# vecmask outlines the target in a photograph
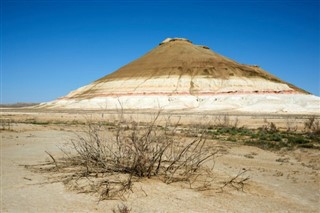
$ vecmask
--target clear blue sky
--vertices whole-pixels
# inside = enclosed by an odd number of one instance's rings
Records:
[[[80,1],[45,0],[37,1],[1,0],[1,7],[1,87],[1,103],[30,102],[40,102],[52,100],[65,95],[72,90],[85,85],[116,70],[131,61],[138,58],[156,46],[167,37],[182,37],[187,38],[197,44],[207,45],[216,52],[242,63],[259,65],[264,69],[280,78],[319,96],[320,92],[320,40],[319,36],[320,18],[320,6],[318,0],[284,1],[279,0],[231,1],[125,1],[90,0]]]

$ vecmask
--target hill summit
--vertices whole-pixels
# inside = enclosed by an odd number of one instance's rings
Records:
[[[90,84],[80,88],[55,101],[43,104],[44,107],[63,108],[102,109],[112,109],[122,107],[128,109],[153,109],[157,108],[172,109],[231,110],[249,111],[260,106],[263,101],[268,105],[267,111],[277,112],[298,111],[313,111],[319,109],[313,104],[319,104],[319,98],[312,95],[305,91],[274,76],[255,65],[248,65],[242,64],[216,53],[206,46],[202,45],[196,45],[187,39],[181,38],[167,38],[156,47],[144,55],[114,72],[99,79]]]

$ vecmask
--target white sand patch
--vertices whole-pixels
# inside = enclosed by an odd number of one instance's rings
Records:
[[[301,114],[305,113],[320,114],[320,98],[312,95],[296,94],[250,94],[234,95],[228,94],[226,95],[196,96],[189,95],[163,96],[156,95],[152,96],[134,96],[108,97],[99,97],[88,99],[63,99],[43,104],[42,106],[51,108],[82,109],[118,109],[122,108],[127,109],[177,109],[200,110],[209,110],[213,111],[218,110],[230,110],[243,112],[264,113],[296,113]]]

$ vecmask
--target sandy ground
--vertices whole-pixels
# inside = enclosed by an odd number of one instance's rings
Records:
[[[151,179],[142,181],[134,184],[133,193],[128,195],[126,201],[116,200],[110,200],[98,202],[98,197],[91,194],[81,194],[70,190],[61,183],[50,183],[46,174],[32,172],[21,166],[41,163],[49,159],[45,151],[59,157],[60,151],[58,147],[70,142],[77,128],[62,124],[48,125],[12,124],[12,131],[1,131],[1,212],[110,212],[119,205],[124,204],[131,208],[133,212],[276,212],[320,212],[320,180],[319,176],[320,162],[320,154],[319,150],[301,149],[293,151],[272,152],[262,150],[256,147],[242,146],[232,143],[212,141],[212,145],[222,147],[226,150],[225,154],[217,158],[214,169],[218,180],[227,180],[243,169],[248,170],[247,174],[250,178],[243,191],[237,191],[231,188],[226,188],[221,194],[217,190],[205,191],[196,191],[180,184],[172,184],[168,185],[158,180]]]
[[[273,122],[281,130],[294,129],[303,130],[305,121],[312,116],[320,120],[320,115],[316,114],[312,115],[308,114],[284,114],[248,113],[236,113],[232,111],[220,110],[222,111],[212,111],[196,112],[185,110],[166,110],[161,112],[160,119],[164,124],[169,118],[172,123],[180,122],[178,124],[195,125],[215,125],[224,124],[226,117],[228,120],[228,125],[237,125],[237,127],[258,128]],[[40,123],[71,124],[75,124],[90,121],[95,121],[112,122],[120,118],[121,110],[60,110],[36,109],[32,108],[0,108],[1,112],[1,121],[7,122]],[[156,110],[123,110],[123,115],[124,119],[146,122],[150,122],[156,115],[160,111]]]

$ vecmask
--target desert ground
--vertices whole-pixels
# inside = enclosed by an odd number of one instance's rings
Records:
[[[52,173],[36,172],[28,169],[28,165],[37,165],[52,161],[47,152],[57,159],[62,155],[60,148],[67,145],[83,127],[88,120],[103,120],[109,122],[116,120],[118,111],[56,111],[31,109],[2,109],[1,116],[2,123],[1,136],[1,212],[107,212],[118,211],[118,206],[126,206],[134,213],[143,212],[320,212],[320,153],[318,148],[310,148],[296,147],[290,150],[286,149],[269,150],[247,145],[233,141],[223,140],[213,138],[208,140],[210,146],[218,148],[222,151],[214,160],[214,187],[207,190],[197,190],[182,182],[167,184],[156,178],[143,178],[133,184],[132,191],[126,194],[122,199],[100,200],[96,193],[81,193],[58,181],[51,181]],[[228,121],[224,113],[191,113],[179,111],[162,112],[166,117],[183,124],[185,129],[190,125],[212,125],[223,122],[254,129],[273,122],[282,132],[289,128],[302,132],[307,115],[299,115],[227,114]],[[249,178],[243,185],[242,189],[238,190],[231,186],[221,187],[242,171],[246,171],[241,178]],[[136,112],[123,112],[126,118],[149,122],[154,112]]]

